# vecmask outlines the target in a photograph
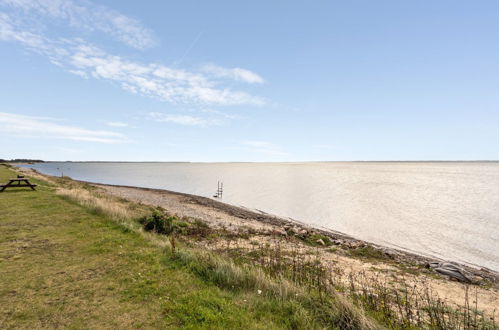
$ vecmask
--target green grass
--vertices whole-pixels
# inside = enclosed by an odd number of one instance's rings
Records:
[[[68,199],[56,195],[55,188],[42,181],[29,179],[39,185],[36,192],[23,188],[9,189],[0,194],[0,308],[0,329],[21,328],[187,328],[246,328],[250,329],[305,328],[319,327],[307,318],[303,307],[292,301],[285,301],[246,290],[224,289],[196,274],[171,258],[165,250],[150,242],[142,235],[117,224],[105,216],[83,207]],[[5,182],[16,173],[0,164],[0,182]]]
[[[386,261],[390,259],[380,250],[370,246],[364,246],[366,247],[361,247],[353,249],[348,250],[348,255],[350,256],[368,260],[381,260]]]
[[[321,240],[323,241],[325,246],[331,246],[332,244],[331,239],[328,237],[324,235],[318,234],[314,234],[306,237],[304,240],[306,243],[312,246],[323,246],[317,241]]]

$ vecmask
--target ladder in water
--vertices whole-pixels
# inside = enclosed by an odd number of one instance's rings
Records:
[[[223,182],[218,181],[217,184],[217,190],[215,195],[212,196],[215,198],[222,198],[223,192]]]

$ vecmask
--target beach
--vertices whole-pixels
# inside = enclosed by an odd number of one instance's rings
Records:
[[[256,245],[278,246],[285,250],[299,249],[304,253],[320,253],[320,259],[328,268],[344,269],[346,278],[351,274],[363,273],[367,276],[380,277],[392,280],[400,279],[415,286],[430,287],[443,299],[459,306],[464,300],[464,284],[444,276],[435,276],[425,268],[429,262],[442,261],[358,240],[341,233],[314,228],[301,223],[248,209],[237,207],[204,197],[163,190],[111,185],[92,184],[111,194],[132,201],[149,205],[162,207],[170,213],[183,218],[200,219],[216,230],[226,230],[243,237],[236,238],[199,241],[196,244],[210,251],[225,250],[228,246],[235,250],[242,249],[251,250]],[[460,265],[477,285],[473,286],[478,296],[478,308],[492,314],[499,304],[499,274],[491,270]],[[292,238],[287,232],[288,227],[299,235],[313,236],[322,235],[330,238],[336,248],[332,250],[324,246],[310,246]],[[350,252],[369,247],[381,252],[372,258],[357,258]]]

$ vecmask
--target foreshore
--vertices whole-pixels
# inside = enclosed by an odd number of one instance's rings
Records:
[[[494,283],[499,283],[499,273],[484,267],[475,267],[447,260],[433,258],[402,250],[383,246],[354,238],[346,234],[326,229],[313,227],[296,220],[287,219],[263,212],[229,204],[206,197],[167,190],[121,185],[104,184],[81,181],[104,189],[110,193],[124,198],[150,205],[163,207],[174,214],[184,217],[198,218],[220,228],[232,226],[241,227],[245,226],[254,228],[260,231],[266,231],[275,235],[288,236],[287,229],[292,228],[297,235],[305,235],[310,236],[316,234],[323,235],[331,239],[334,244],[349,249],[354,249],[368,246],[380,251],[388,257],[397,262],[424,265],[434,262],[452,262],[465,270],[472,275],[487,279]]]
[[[227,204],[219,201],[204,197],[158,189],[142,188],[116,185],[92,184],[116,196],[148,205],[159,206],[180,217],[199,219],[206,222],[213,228],[248,234],[246,238],[198,242],[202,247],[209,250],[224,250],[231,245],[233,250],[243,249],[250,250],[254,244],[273,246],[278,245],[283,249],[293,250],[297,241],[301,250],[308,250],[314,254],[318,249],[324,262],[332,267],[338,267],[345,270],[346,274],[363,272],[371,276],[382,276],[388,278],[400,276],[410,283],[431,283],[431,287],[442,298],[459,305],[464,299],[463,283],[453,280],[446,276],[437,275],[425,267],[430,263],[442,261],[390,248],[383,247],[350,237],[344,234],[313,228],[301,223]],[[474,268],[464,265],[458,265],[473,279],[479,298],[478,307],[492,314],[499,303],[499,275],[491,270]],[[310,246],[305,243],[308,237],[321,237],[323,235],[332,239],[334,250],[320,244]],[[371,256],[357,255],[356,251],[370,251]],[[289,234],[291,227],[294,234]],[[290,242],[286,248],[286,242]]]

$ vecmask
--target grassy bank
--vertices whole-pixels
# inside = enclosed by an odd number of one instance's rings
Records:
[[[255,329],[348,327],[355,328],[378,328],[376,324],[354,306],[340,299],[330,300],[328,304],[317,304],[311,296],[285,281],[273,282],[256,269],[242,268],[211,255],[182,246],[173,253],[169,237],[143,232],[135,219],[151,211],[148,207],[130,204],[123,201],[96,197],[91,188],[79,188],[77,196],[72,194],[75,190],[70,187],[59,191],[61,184],[72,185],[70,180],[56,180],[50,183],[38,179],[30,179],[39,185],[37,192],[24,189],[10,189],[0,194],[0,324],[0,328],[56,328],[60,327],[83,328],[148,328],[152,327],[189,328],[251,328]],[[0,182],[5,182],[17,173],[0,164]]]

